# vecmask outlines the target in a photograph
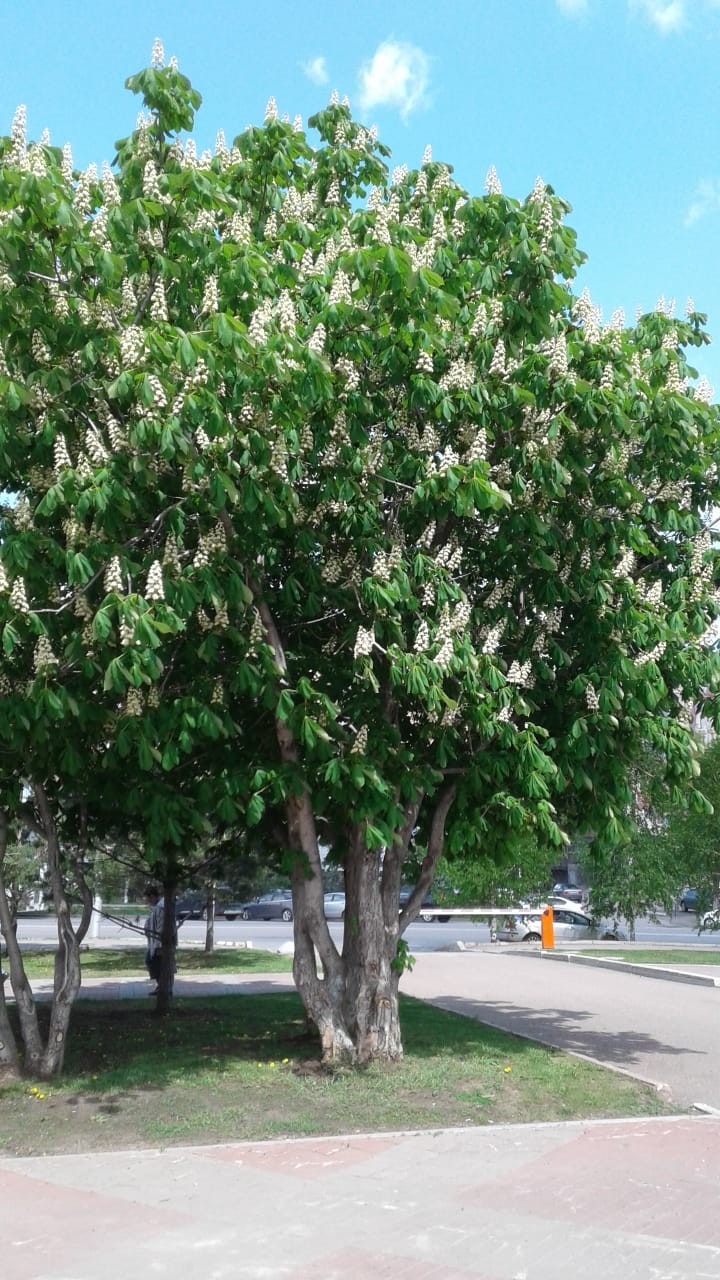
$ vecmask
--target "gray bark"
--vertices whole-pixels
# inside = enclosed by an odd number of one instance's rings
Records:
[[[45,833],[48,870],[57,920],[58,944],[55,961],[54,990],[47,1041],[38,1073],[44,1079],[50,1079],[62,1072],[68,1028],[73,1005],[81,984],[81,974],[79,942],[72,925],[70,909],[63,881],[58,833],[47,796],[42,784],[33,783],[33,794]]]
[[[11,986],[15,997],[24,1051],[25,1069],[33,1075],[39,1072],[43,1054],[43,1044],[31,987],[25,973],[21,952],[17,941],[15,923],[12,917],[5,889],[3,866],[8,840],[8,829],[6,814],[0,810],[0,927],[4,936],[7,952]]]

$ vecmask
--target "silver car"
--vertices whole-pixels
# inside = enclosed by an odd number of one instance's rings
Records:
[[[324,911],[326,919],[331,920],[344,920],[345,910],[345,892],[329,892],[324,895]]]
[[[575,941],[580,942],[599,939],[610,940],[626,940],[624,934],[612,925],[594,923],[590,918],[579,910],[553,907],[553,922],[554,936],[557,941]],[[541,942],[541,913],[534,911],[507,918],[496,934],[499,941]]]

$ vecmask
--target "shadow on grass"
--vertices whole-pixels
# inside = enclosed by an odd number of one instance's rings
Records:
[[[217,996],[176,1000],[170,1017],[159,1019],[148,1004],[137,1000],[77,1002],[73,1010],[63,1078],[54,1087],[97,1093],[131,1089],[163,1088],[183,1076],[223,1074],[262,1062],[291,1060],[296,1068],[321,1063],[318,1033],[308,1021],[297,993],[283,993]],[[509,1051],[522,1054],[534,1049],[532,1045],[505,1032],[409,997],[400,997],[400,1008],[405,1060],[470,1054],[494,1058]],[[46,1029],[50,1006],[38,1006],[39,1018]]]

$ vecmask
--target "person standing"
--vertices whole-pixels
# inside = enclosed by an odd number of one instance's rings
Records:
[[[150,980],[155,983],[154,989],[149,992],[150,996],[157,994],[162,962],[162,938],[164,919],[164,899],[155,885],[148,885],[144,896],[150,910],[144,925],[146,937],[146,952],[145,961]]]

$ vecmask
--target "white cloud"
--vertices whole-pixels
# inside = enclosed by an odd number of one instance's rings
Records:
[[[679,30],[685,25],[688,14],[688,7],[687,0],[631,0],[631,7],[639,11],[663,34]]]
[[[563,14],[570,16],[574,16],[586,13],[588,10],[588,0],[556,0],[557,6]]]
[[[707,215],[720,211],[720,179],[704,179],[698,185],[692,202],[689,207],[684,220],[685,226],[689,227]]]
[[[362,65],[359,72],[359,92],[361,109],[371,109],[378,106],[394,107],[399,110],[402,118],[406,120],[410,113],[425,101],[429,80],[429,57],[418,47],[405,42],[384,41],[378,47],[370,60]]]
[[[327,83],[329,79],[324,56],[316,56],[307,62],[300,64],[305,75],[314,83],[320,85]]]

